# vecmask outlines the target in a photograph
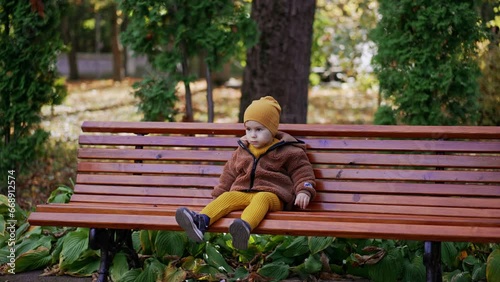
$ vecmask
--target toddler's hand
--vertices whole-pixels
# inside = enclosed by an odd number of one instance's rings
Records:
[[[303,193],[299,193],[296,198],[294,204],[298,206],[302,209],[305,209],[308,205],[310,200],[310,196],[307,194]]]

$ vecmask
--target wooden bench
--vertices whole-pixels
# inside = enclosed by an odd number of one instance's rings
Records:
[[[315,168],[318,195],[305,211],[287,211],[270,213],[253,233],[317,236],[331,236],[345,238],[370,238],[416,240],[425,241],[425,259],[427,270],[427,281],[441,281],[440,241],[489,242],[500,243],[500,127],[402,126],[282,124],[280,130],[287,132],[306,142],[308,146],[308,155]],[[223,166],[237,145],[237,139],[244,134],[243,124],[127,122],[83,122],[80,139],[78,171],[74,193],[69,203],[39,205],[29,218],[30,225],[89,227],[90,231],[90,247],[101,250],[100,281],[106,280],[109,264],[115,252],[122,246],[134,256],[132,267],[140,265],[131,245],[131,231],[139,229],[154,230],[180,230],[174,218],[175,209],[183,205],[198,211],[211,200],[210,192],[217,182]],[[226,232],[233,218],[241,214],[235,212],[210,227],[210,232]]]

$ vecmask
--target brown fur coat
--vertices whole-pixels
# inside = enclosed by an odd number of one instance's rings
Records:
[[[278,132],[275,137],[281,141],[270,147],[267,152],[263,154],[257,159],[252,155],[248,149],[248,143],[243,136],[237,143],[241,146],[236,149],[231,158],[225,165],[223,172],[220,177],[219,183],[212,192],[212,196],[217,197],[227,191],[235,191],[252,192],[265,191],[275,193],[286,205],[290,206],[298,193],[307,193],[312,199],[316,196],[315,185],[315,178],[312,166],[306,154],[306,145],[301,141],[284,132]]]

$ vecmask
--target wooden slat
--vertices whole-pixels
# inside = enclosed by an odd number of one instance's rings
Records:
[[[110,149],[88,148],[81,148],[78,152],[78,158],[83,159],[98,159],[121,160],[135,160],[180,161],[213,161],[226,162],[230,157],[233,152],[231,151],[218,151],[196,150],[150,150],[144,149],[140,150],[136,149]]]
[[[74,189],[75,193],[80,194],[92,194],[107,195],[144,196],[164,196],[162,197],[170,196],[212,199],[211,193],[212,191],[212,187],[205,189],[193,189],[167,188],[163,187],[159,188],[148,187],[142,186],[116,186],[94,185],[89,185],[77,184]]]
[[[500,173],[493,171],[467,171],[461,170],[455,171],[445,170],[409,170],[403,169],[399,170],[391,169],[353,169],[345,168],[341,169],[321,168],[315,168],[315,174],[317,179],[326,180],[330,179],[341,180],[360,180],[383,181],[413,181],[436,182],[465,182],[470,183],[474,182],[495,183],[500,183]],[[83,172],[139,174],[156,174],[167,175],[171,174],[180,175],[218,176],[222,173],[223,165],[189,164],[162,164],[138,163],[80,162],[78,165],[78,171]]]
[[[204,147],[227,148],[233,148],[237,147],[237,141],[239,138],[235,137],[231,138],[227,137],[222,138],[198,136],[194,137],[176,136],[134,136],[100,135],[81,135],[79,138],[79,145],[106,145],[129,146],[153,146],[176,147]]]
[[[369,143],[364,140],[342,139],[323,138],[317,139],[310,138],[303,141],[308,145],[308,149],[317,150],[334,150],[369,151],[405,152],[443,152],[484,153],[492,154],[495,153],[500,153],[500,142],[488,141],[446,141],[424,140],[371,140]]]
[[[84,195],[80,194],[74,194],[71,199],[71,202],[99,203],[112,203],[133,204],[135,203],[140,204],[157,206],[162,205],[171,205],[184,206],[188,205],[203,206],[208,204],[212,200],[207,198],[184,197],[174,197],[140,196],[142,197],[134,196],[108,195],[96,195],[88,194]]]
[[[331,181],[319,181],[316,189],[319,191],[327,191],[331,193],[351,192],[356,193],[372,193],[398,195],[399,194],[424,195],[438,195],[461,196],[490,197],[500,197],[500,186],[480,185],[468,185],[425,183],[413,183],[391,182],[376,182],[370,181],[366,182],[340,181],[335,180]]]
[[[308,156],[312,163],[320,164],[353,165],[402,166],[417,166],[463,168],[500,168],[500,158],[495,156],[432,155],[394,154],[380,154],[338,153],[327,153],[309,152]],[[180,150],[157,150],[115,149],[81,148],[78,153],[78,157],[82,159],[97,159],[126,160],[189,161],[211,161],[226,162],[230,157],[233,151]]]
[[[500,214],[500,202],[498,199],[478,198],[429,197],[419,196],[401,196],[381,195],[359,194],[339,194],[331,195],[320,193],[317,200],[313,203],[325,203],[324,207],[328,207],[332,204],[378,205],[399,206],[410,209],[414,207],[440,207],[444,208],[448,207],[469,208],[494,209]],[[161,197],[158,195],[140,195],[120,194],[118,190],[117,193],[112,195],[94,194],[84,195],[76,194],[72,196],[72,201],[121,203],[136,203],[157,205],[166,204],[171,204],[186,205],[193,201],[197,203],[203,203],[208,204],[211,200],[210,198],[188,197],[184,198],[175,194],[165,194]]]
[[[315,124],[280,124],[279,129],[295,136],[329,136],[334,137],[338,136],[353,137],[372,137],[395,138],[425,138],[442,139],[455,138],[478,139],[500,139],[500,127],[486,126],[404,126],[400,125],[396,126],[382,125],[337,125]],[[85,121],[82,125],[82,132],[89,132],[127,133],[147,134],[164,134],[168,133],[175,134],[228,134],[240,136],[244,135],[244,128],[243,124],[216,123],[191,123],[177,122],[173,123],[157,122],[117,122],[95,121]]]
[[[455,217],[463,217],[461,216],[484,218],[499,218],[499,213],[498,209],[459,208],[437,207],[413,206],[409,208],[408,206],[364,204],[336,203],[327,203],[313,202],[308,206],[308,210],[319,212],[325,211],[332,212],[354,212],[367,213],[390,214],[423,215],[436,215]]]
[[[222,172],[223,168],[223,164],[219,165],[188,164],[159,164],[137,163],[113,163],[105,162],[101,163],[95,162],[80,162],[78,165],[78,172],[92,172],[115,173],[142,174],[181,174],[207,176],[219,176]]]
[[[133,186],[171,186],[194,187],[214,187],[218,182],[218,177],[212,177],[181,176],[175,177],[174,176],[168,177],[158,176],[140,175],[97,175],[77,174],[77,183],[82,184],[98,184],[126,186],[128,185]]]
[[[500,198],[483,198],[461,197],[439,197],[406,195],[402,196],[385,194],[385,195],[364,194],[358,193],[353,194],[347,193],[338,194],[326,193],[318,193],[318,197],[317,202],[332,203],[344,203],[367,204],[377,204],[403,206],[414,207],[412,206],[445,207],[457,207],[480,208],[495,208],[500,210]]]
[[[396,166],[414,166],[437,167],[460,168],[500,168],[500,158],[495,156],[482,156],[442,155],[425,155],[403,154],[373,154],[329,153],[313,153],[307,153],[311,162],[317,164],[355,165]]]
[[[332,236],[350,238],[373,238],[441,241],[500,242],[499,228],[493,227],[443,226],[436,225],[408,224],[392,224],[345,222],[336,225],[334,221],[321,221],[305,224],[301,221],[287,220],[289,221],[266,219],[252,232],[257,233],[314,236]],[[81,214],[77,217],[71,214],[51,213],[40,212],[31,215],[30,220],[33,225],[47,225],[103,228],[132,229],[175,230],[181,230],[175,221],[174,217],[168,216],[134,215],[121,215]],[[227,232],[228,225],[233,221],[228,218],[223,218],[210,227],[210,232]]]
[[[357,180],[390,181],[408,181],[431,182],[465,182],[470,183],[474,182],[495,183],[500,183],[500,173],[497,171],[486,171],[470,170],[466,171],[462,170],[420,170],[398,169],[356,169],[342,168],[344,169],[315,168],[315,174],[318,179],[326,180],[330,179],[341,180]]]
[[[398,151],[407,151],[411,152],[415,151],[436,152],[457,152],[500,153],[500,142],[485,141],[481,142],[461,141],[444,141],[422,140],[373,140],[369,143],[364,140],[340,139],[321,138],[319,139],[308,139],[304,140],[310,150],[322,150],[387,151],[391,152]],[[194,137],[178,136],[139,136],[93,135],[81,135],[79,138],[80,145],[104,145],[127,146],[153,146],[176,147],[203,147],[226,148],[236,148],[238,137],[210,137],[198,136]]]
[[[318,221],[328,221],[332,220],[346,222],[367,222],[390,223],[432,224],[445,225],[455,225],[472,226],[476,225],[494,227],[500,225],[500,218],[485,218],[479,219],[476,217],[450,217],[434,215],[403,215],[381,214],[356,213],[342,212],[303,212],[297,211],[295,212],[273,212],[266,215],[266,219],[283,220],[300,220],[305,222]],[[45,212],[74,213],[123,214],[159,215],[170,216],[175,216],[176,207],[134,207],[119,205],[79,204],[48,204],[38,206],[36,211]],[[241,215],[241,211],[229,213],[228,218],[239,218]]]
[[[465,187],[461,185],[406,183],[384,183],[362,182],[342,182],[334,181],[327,185],[322,181],[317,189],[318,193],[325,194],[330,194],[334,196],[342,194],[347,194],[351,195],[358,194],[370,194],[375,195],[379,194],[386,195],[431,195],[456,197],[460,196],[481,197],[486,197],[489,199],[496,199],[500,202],[500,187],[490,187],[483,185],[468,185],[471,187]],[[80,184],[75,185],[75,193],[82,194],[123,195],[140,195],[171,196],[176,195],[180,197],[188,196],[193,197],[202,197],[211,198],[211,192],[213,187],[208,186],[204,189],[199,188],[195,189],[178,188],[168,186],[154,187],[142,185],[138,186],[97,185]],[[323,199],[318,197],[313,200],[317,202],[323,201]]]

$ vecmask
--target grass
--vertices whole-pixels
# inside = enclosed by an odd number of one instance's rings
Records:
[[[109,80],[90,80],[67,83],[69,94],[61,106],[43,107],[41,126],[51,134],[43,155],[36,161],[30,164],[24,173],[19,176],[18,187],[21,192],[19,199],[19,204],[22,208],[30,210],[36,205],[45,202],[52,191],[61,185],[71,186],[76,176],[78,137],[81,133],[81,125],[84,120],[107,121],[140,121],[142,116],[137,110],[137,101],[132,92],[132,85],[137,79],[127,79],[119,83]],[[369,124],[373,122],[373,118],[377,105],[377,94],[374,90],[360,91],[350,87],[334,88],[326,88],[314,87],[309,94],[308,123],[350,124]],[[214,90],[215,122],[236,122],[239,110],[239,101],[241,94],[239,89],[221,87]],[[194,119],[198,121],[207,121],[206,86],[203,80],[192,84]],[[176,118],[180,121],[184,108],[184,100],[180,99],[176,107],[180,113]]]

